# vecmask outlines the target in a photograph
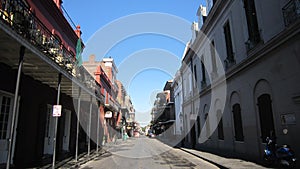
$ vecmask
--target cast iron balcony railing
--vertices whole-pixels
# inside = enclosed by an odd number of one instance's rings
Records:
[[[3,22],[8,25],[16,32],[22,36],[41,51],[47,56],[53,60],[58,64],[69,72],[75,77],[76,73],[74,67],[76,63],[75,55],[63,45],[61,44],[61,40],[57,37],[51,33],[51,31],[47,29],[45,25],[30,11],[29,7],[24,4],[23,1],[19,0],[9,1],[1,0],[1,5],[2,3],[0,14],[2,21]]]
[[[296,21],[300,18],[300,0],[292,0],[290,1],[284,6],[282,10],[283,12],[284,21],[286,26],[288,26]]]
[[[94,90],[95,90],[95,95],[101,98],[100,90],[100,86],[88,72],[83,66],[77,66],[76,58],[74,53],[63,45],[60,38],[54,35],[31,11],[28,5],[27,5],[21,0],[0,0],[0,22],[1,22],[8,26],[34,46],[46,56],[52,60],[62,68],[64,69],[88,88]]]

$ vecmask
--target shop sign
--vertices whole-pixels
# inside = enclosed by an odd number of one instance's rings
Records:
[[[104,117],[107,118],[112,118],[112,112],[110,111],[108,111],[106,112]]]

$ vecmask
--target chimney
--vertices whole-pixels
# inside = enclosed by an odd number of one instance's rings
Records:
[[[203,25],[206,19],[207,15],[207,7],[205,7],[201,5],[200,4],[200,8],[199,6],[197,13],[198,19],[198,25],[200,29],[201,29],[201,28]]]
[[[192,43],[193,43],[197,36],[199,31],[198,24],[197,22],[193,22],[191,27],[192,31]]]
[[[61,9],[62,1],[63,0],[54,0],[55,3],[60,11],[62,12],[62,7]]]
[[[80,25],[77,25],[76,28],[75,32],[79,39],[81,37],[81,33],[82,33],[80,29]]]

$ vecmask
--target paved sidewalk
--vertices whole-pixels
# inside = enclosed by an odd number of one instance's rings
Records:
[[[65,169],[74,169],[78,168],[82,165],[88,162],[89,161],[94,160],[98,160],[96,159],[102,158],[108,155],[110,155],[110,153],[106,151],[109,148],[116,145],[120,144],[125,141],[121,140],[123,139],[119,139],[113,142],[107,143],[101,148],[99,148],[99,152],[97,153],[95,149],[90,151],[90,156],[88,157],[87,153],[84,153],[78,156],[78,160],[77,164],[74,158],[70,160],[66,159],[66,161],[62,162],[61,162],[62,164],[61,165],[57,164],[56,168]]]
[[[81,154],[78,155],[78,161],[76,162],[73,156],[68,158],[61,161],[57,161],[55,165],[55,168],[64,169],[74,169],[78,168],[82,165],[89,161],[93,160],[97,160],[99,158],[103,158],[108,154],[110,153],[105,150],[115,145],[121,144],[122,142],[126,142],[121,140],[123,139],[119,139],[114,142],[107,143],[103,146],[100,148],[98,153],[97,154],[96,149],[91,150],[90,155],[89,157],[87,154],[87,152],[85,152]],[[48,169],[52,168],[52,162],[51,164],[47,164],[41,167],[38,168],[42,169]]]
[[[213,154],[192,149],[184,148],[179,148],[182,150],[196,156],[217,166],[220,168],[227,169],[227,168],[234,169],[247,169],[252,168],[259,169],[263,169],[267,168],[263,166],[258,164],[240,159],[231,158],[227,158]]]

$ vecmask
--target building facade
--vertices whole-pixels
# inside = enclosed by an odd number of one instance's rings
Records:
[[[175,115],[175,130],[174,135],[177,137],[181,137],[183,134],[183,120],[182,103],[183,99],[182,92],[182,76],[180,72],[181,71],[177,71],[177,72],[175,75],[174,82],[173,80],[172,87],[174,91],[174,97]]]
[[[98,106],[95,100],[103,105],[104,101],[101,95],[95,91],[99,90],[99,86],[92,82],[95,80],[90,76],[86,70],[79,65],[76,57],[76,53],[78,57],[84,45],[80,40],[81,31],[79,26],[73,28],[65,18],[61,8],[61,1],[49,1],[17,0],[12,1],[0,0],[0,34],[1,38],[0,51],[0,73],[5,82],[0,84],[0,117],[1,115],[0,162],[1,165],[14,166],[18,168],[37,167],[73,156],[77,158],[78,154],[85,151],[89,152],[91,148],[95,147],[96,143],[93,144],[92,137],[97,132],[89,130],[90,126],[97,124]],[[61,117],[53,117],[53,105],[62,105]],[[57,131],[53,130],[57,125]],[[79,124],[79,117],[81,120]]]
[[[155,102],[151,112],[152,116],[152,120],[151,131],[155,134],[162,137],[162,138],[175,139],[174,137],[175,129],[175,115],[174,96],[173,92],[174,90],[172,88],[173,80],[168,80],[170,81],[167,81],[164,87],[162,92],[157,93]]]
[[[118,70],[114,62],[114,59],[110,57],[108,58],[104,58],[100,61],[95,60],[96,55],[91,55],[88,61],[84,61],[83,65],[102,87],[100,92],[104,98],[106,104],[100,105],[100,119],[103,130],[104,136],[103,143],[109,142],[115,139],[123,137],[123,133],[127,132],[129,136],[133,136],[134,122],[134,118],[132,118],[135,114],[132,102],[126,90],[121,82],[117,80],[117,76]]]
[[[183,82],[183,99],[184,129],[189,131],[185,142],[199,149],[229,154],[256,161],[261,161],[266,142],[265,140],[271,133],[275,134],[278,144],[289,144],[296,152],[300,152],[296,142],[300,141],[296,134],[300,127],[298,122],[299,116],[299,102],[300,92],[298,87],[300,70],[299,47],[299,35],[300,27],[299,2],[295,0],[280,0],[268,1],[246,0],[231,0],[227,1],[215,0],[208,3],[205,20],[200,26],[200,31],[183,59],[181,71]],[[226,83],[226,98],[216,98],[213,94],[222,83]],[[199,8],[198,15],[203,18],[203,14]]]

